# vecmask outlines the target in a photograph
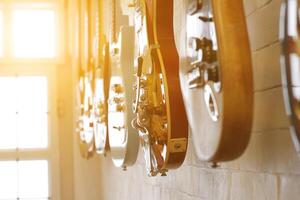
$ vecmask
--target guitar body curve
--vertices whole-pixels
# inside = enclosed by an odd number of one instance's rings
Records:
[[[138,40],[139,50],[137,58],[137,80],[136,99],[133,107],[137,117],[133,124],[138,129],[146,161],[147,172],[149,176],[154,176],[160,173],[163,175],[170,169],[175,169],[181,166],[184,160],[186,154],[188,135],[188,125],[180,88],[179,75],[179,58],[175,44],[173,26],[173,0],[166,0],[162,1],[154,0],[140,0],[136,6],[136,31]]]
[[[243,1],[239,0],[215,0],[199,2],[200,1],[190,0],[187,18],[187,65],[181,66],[180,71],[181,84],[193,140],[197,156],[203,161],[217,162],[228,161],[238,158],[245,150],[249,141],[251,132],[253,111],[253,86],[251,54],[243,5]]]
[[[108,42],[103,45],[103,62],[95,69],[94,74],[94,100],[93,98],[94,103],[93,108],[95,117],[94,120],[94,137],[96,152],[99,154],[105,154],[109,150],[108,127],[108,106],[107,102],[109,93],[109,81],[110,55],[110,47]]]
[[[300,21],[299,17],[300,5],[300,0],[284,0],[282,6],[281,18],[282,16],[280,27],[281,34],[280,35],[282,46],[281,68],[282,74],[282,82],[286,111],[291,123],[290,129],[294,145],[295,145],[296,150],[300,155],[300,38],[299,40],[300,32]]]
[[[111,155],[115,166],[125,168],[131,166],[136,162],[139,146],[139,140],[137,131],[131,127],[131,122],[135,115],[131,112],[131,107],[133,99],[133,88],[132,88],[134,81],[134,50],[135,48],[134,27],[126,26],[122,26],[120,29],[118,42],[112,45],[111,49],[110,88],[108,103],[108,109],[109,139]]]

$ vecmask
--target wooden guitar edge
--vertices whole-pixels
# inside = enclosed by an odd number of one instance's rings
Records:
[[[293,142],[295,146],[297,153],[300,154],[300,104],[297,100],[293,95],[293,89],[299,88],[299,86],[293,86],[291,74],[292,74],[291,67],[290,58],[290,54],[293,53],[298,52],[299,50],[294,40],[295,39],[288,35],[288,29],[289,19],[287,13],[289,5],[289,2],[285,0],[282,5],[282,10],[281,10],[283,18],[280,25],[281,30],[282,54],[282,63],[281,70],[283,90],[284,98],[287,110],[286,111],[288,116],[290,120],[290,130],[292,137]],[[298,10],[300,6],[298,2]]]
[[[214,19],[216,24],[218,45],[219,51],[218,57],[221,68],[221,78],[223,97],[223,112],[221,117],[223,128],[220,141],[219,148],[210,161],[226,161],[233,160],[241,156],[247,147],[250,139],[253,115],[253,79],[251,55],[250,47],[244,11],[243,2],[242,0],[212,0],[213,4]]]
[[[164,167],[164,168],[169,169],[175,169],[181,166],[185,159],[186,151],[188,140],[188,125],[187,118],[183,101],[183,96],[181,92],[179,73],[179,56],[175,44],[173,21],[173,0],[166,0],[162,1],[156,0],[152,0],[153,6],[157,13],[152,15],[153,19],[153,38],[155,43],[159,44],[160,48],[156,51],[161,68],[163,76],[166,81],[166,93],[168,104],[167,108],[168,112],[169,123],[171,126],[170,130],[168,134],[168,153]],[[171,152],[170,153],[171,149],[170,145],[172,140],[179,140],[181,139],[185,141],[185,151],[179,152]]]

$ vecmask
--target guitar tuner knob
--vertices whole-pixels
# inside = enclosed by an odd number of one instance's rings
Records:
[[[211,81],[216,82],[220,81],[219,80],[218,68],[215,64],[213,67],[210,67],[205,70],[204,74],[204,78],[205,82]]]
[[[122,93],[123,92],[123,88],[121,84],[115,84],[112,86],[112,90],[116,93]]]
[[[95,127],[94,126],[94,125],[91,121],[89,124],[90,129],[91,128]]]
[[[200,20],[206,23],[209,22],[213,22],[213,18],[211,17],[207,17],[201,16],[197,18],[201,19]]]
[[[123,112],[125,109],[124,105],[118,104],[116,106],[116,111],[119,112]]]
[[[124,124],[123,126],[113,126],[113,129],[115,129],[119,131],[124,130],[122,129],[126,129],[125,128]]]
[[[99,102],[98,104],[98,108],[100,111],[104,110],[104,106],[103,102]]]
[[[124,102],[124,98],[120,97],[114,97],[113,100],[114,103],[119,104],[123,102]]]
[[[188,42],[189,48],[193,49],[195,51],[200,51],[198,50],[202,49],[209,47],[212,47],[212,41],[206,38],[202,38],[202,39],[195,37],[190,37]]]
[[[142,69],[144,61],[143,57],[141,56],[140,56],[136,59],[135,64],[137,67],[137,77],[141,77],[142,73]]]
[[[120,51],[119,48],[115,47],[114,49],[113,47],[113,55],[118,55]]]

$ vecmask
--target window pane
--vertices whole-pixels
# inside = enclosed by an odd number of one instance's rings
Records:
[[[0,122],[1,120],[0,127],[0,149],[16,149],[17,147],[16,140],[17,142],[17,134],[16,127],[17,129],[16,122],[16,114],[9,114],[0,112]]]
[[[1,190],[0,195],[0,200],[15,199],[18,197],[17,190],[17,162],[15,161],[7,161],[5,162],[0,162],[0,186]]]
[[[18,9],[13,12],[13,47],[14,55],[19,58],[51,58],[55,57],[55,46],[56,42],[55,33],[55,11],[51,10],[44,9],[39,10],[35,9]]]
[[[46,148],[48,143],[48,132],[47,119],[48,121],[47,112],[47,99],[48,95],[47,85],[47,81],[46,77],[29,77],[19,77],[17,87],[18,85],[18,95],[17,99],[18,103],[18,131],[17,129],[18,137],[18,148]]]
[[[38,76],[24,76],[22,77],[18,77],[17,87],[18,91],[17,97],[18,105],[18,111],[21,112],[26,112],[43,113],[47,112],[47,99],[48,97],[47,92],[48,94],[47,85],[47,79],[46,77]]]
[[[0,149],[28,148],[47,148],[48,144],[48,100],[47,102],[48,94],[48,86],[46,77],[38,76],[26,76],[21,77],[0,77],[0,94],[6,94],[1,96],[0,101],[0,121],[3,123],[0,123]]]
[[[49,199],[49,187],[48,166],[48,162],[44,160],[38,160],[34,161],[0,161],[0,200],[10,200],[22,199],[43,200]]]
[[[19,113],[18,118],[18,147],[22,149],[23,148],[47,148],[48,143],[47,132],[47,114],[43,113],[25,112],[27,113]]]
[[[16,148],[16,141],[17,137],[16,126],[16,101],[17,97],[16,92],[16,77],[4,77],[0,78],[0,94],[2,94],[0,100],[0,111],[1,109],[0,116],[0,149],[12,149]]]
[[[20,161],[19,164],[19,182],[18,186],[19,190],[19,196],[21,199],[24,198],[32,198],[32,199],[36,198],[41,199],[45,198],[45,199],[49,197],[49,189],[48,182],[49,184],[48,171],[48,162],[46,161]]]
[[[16,97],[17,99],[16,91],[17,87],[16,86],[16,77],[1,77],[0,80],[0,92],[1,96],[0,101],[0,108],[1,112],[11,112],[15,113],[16,111]]]

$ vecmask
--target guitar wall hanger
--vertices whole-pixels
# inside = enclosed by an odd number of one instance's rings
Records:
[[[207,161],[215,163],[235,159],[241,155],[247,146],[250,136],[252,123],[253,93],[251,55],[242,0],[189,0],[187,12],[187,64],[180,67],[180,75],[182,92],[184,95],[185,104],[192,133],[193,142],[198,156],[202,161]]]
[[[300,8],[300,0],[284,0],[282,5],[281,16],[280,39],[281,37],[282,49],[281,67],[282,75],[282,82],[284,98],[286,107],[286,111],[290,119],[291,124],[290,129],[293,141],[293,142],[299,155],[300,153],[300,14],[299,16]]]

